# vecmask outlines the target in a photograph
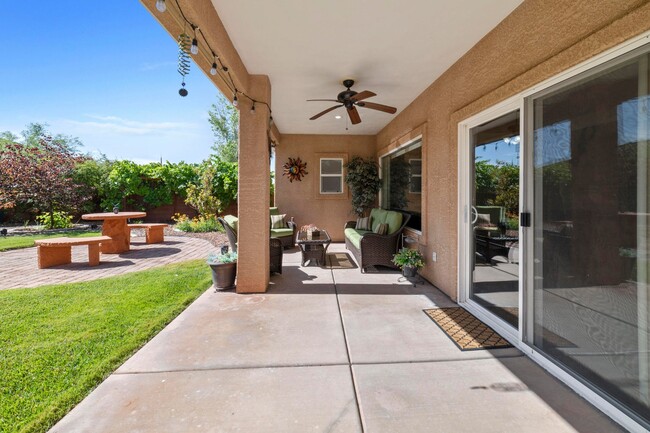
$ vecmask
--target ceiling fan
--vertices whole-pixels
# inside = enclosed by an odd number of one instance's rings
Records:
[[[394,107],[381,104],[369,102],[365,102],[364,100],[371,97],[376,96],[376,94],[367,90],[359,92],[350,89],[354,84],[354,80],[346,79],[342,83],[347,89],[337,95],[337,99],[311,99],[306,101],[327,101],[336,102],[339,104],[329,108],[311,117],[310,120],[314,120],[340,107],[345,107],[352,124],[357,124],[362,121],[356,107],[367,108],[393,114],[398,110]]]

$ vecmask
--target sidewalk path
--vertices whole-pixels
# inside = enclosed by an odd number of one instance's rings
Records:
[[[88,267],[88,248],[84,246],[72,247],[72,263],[45,269],[38,269],[37,262],[37,251],[36,247],[0,252],[0,290],[6,289],[35,287],[43,285],[86,281],[138,271],[173,263],[195,259],[206,259],[208,254],[217,249],[209,242],[201,239],[178,236],[174,237],[166,236],[164,243],[156,244],[146,244],[144,237],[132,237],[131,251],[121,254],[101,254],[100,265],[93,267]]]

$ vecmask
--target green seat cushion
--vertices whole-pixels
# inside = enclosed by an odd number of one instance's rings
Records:
[[[393,234],[399,230],[402,224],[403,216],[400,212],[392,211],[387,211],[386,214],[385,221],[388,225],[388,235]]]
[[[238,217],[231,215],[225,215],[223,218],[232,228],[235,232],[236,234],[238,230]]]
[[[388,211],[378,208],[373,208],[370,213],[371,219],[371,231],[375,231],[379,225],[379,224],[386,223],[385,219]]]
[[[357,230],[353,228],[346,228],[344,232],[346,238],[350,240],[351,243],[358,249],[360,249],[360,242],[364,234],[371,233],[371,231],[363,230]]]
[[[277,238],[281,237],[292,236],[293,234],[293,229],[289,228],[283,228],[279,229],[272,229],[270,230],[271,236]]]

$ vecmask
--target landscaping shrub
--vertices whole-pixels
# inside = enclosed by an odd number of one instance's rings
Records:
[[[36,220],[39,224],[49,228],[58,229],[70,228],[73,227],[73,216],[62,211],[54,211],[51,213],[46,213],[36,216]]]
[[[181,214],[175,214],[171,219],[176,223],[175,228],[185,232],[200,233],[220,231],[224,230],[218,221],[216,215],[203,215],[190,219],[187,215]]]

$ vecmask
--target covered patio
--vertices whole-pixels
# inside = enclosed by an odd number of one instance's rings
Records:
[[[407,5],[360,2],[235,2],[220,0],[140,0],[174,40],[195,40],[192,59],[240,112],[237,294],[207,294],[125,365],[61,423],[61,432],[94,420],[102,412],[135,410],[134,426],[180,425],[189,420],[215,431],[225,430],[294,431],[617,431],[605,414],[631,431],[646,431],[650,401],[647,234],[650,182],[647,151],[635,151],[625,171],[610,163],[624,145],[644,147],[647,143],[646,101],[650,79],[650,3],[641,0],[571,1],[514,0],[491,2],[410,1]],[[390,166],[409,164],[409,179],[401,181],[407,205],[394,206],[390,194],[379,193],[377,207],[409,211],[413,224],[404,229],[404,244],[422,252],[426,262],[420,273],[431,285],[413,287],[398,282],[398,273],[361,274],[358,269],[301,268],[295,253],[285,254],[283,275],[269,278],[269,206],[277,206],[300,226],[311,223],[328,232],[334,242],[343,242],[345,222],[352,219],[351,194],[343,180],[346,163],[358,156],[379,163],[383,189],[394,188]],[[474,208],[494,202],[476,203],[477,146],[494,148],[493,158],[498,164],[497,144],[517,143],[514,203],[496,221]],[[420,310],[458,302],[496,330],[517,348],[460,353]],[[510,271],[507,277],[486,279],[509,285],[503,309],[514,318],[508,323],[489,310],[501,292],[479,305],[474,222],[480,216],[503,234],[493,238]],[[555,289],[611,286],[616,297],[628,283],[634,290],[634,306],[622,320],[607,309],[569,300],[568,310],[560,311],[543,297]],[[546,249],[559,222],[567,229],[560,235],[572,242],[574,266],[557,268],[563,254]],[[296,157],[306,163],[308,174],[295,183],[282,176],[283,165]],[[560,189],[545,184],[543,175],[557,164],[567,172]],[[270,159],[276,164],[275,204],[268,198]],[[619,194],[633,187],[637,193],[622,207]],[[633,215],[637,232],[626,231],[625,215]],[[598,248],[602,232],[613,234],[606,248]],[[581,357],[607,359],[601,366],[581,361]],[[482,256],[488,265],[494,256],[487,246]],[[357,92],[365,96],[362,104],[348,98]],[[581,338],[569,335],[571,329],[586,329]],[[635,260],[634,276],[622,258]],[[352,94],[340,83],[353,78]],[[627,169],[632,175],[610,187]],[[378,109],[374,102],[393,106],[396,110]],[[621,321],[624,339],[608,327],[619,329]],[[129,405],[136,400],[146,402],[132,410]],[[565,388],[545,370],[572,388]],[[565,202],[552,196],[564,192]],[[626,127],[639,133],[621,134]],[[580,399],[586,397],[598,410]]]
[[[286,254],[283,275],[274,277],[268,293],[243,296],[209,290],[130,359],[54,427],[51,432],[186,432],[190,431],[266,433],[271,432],[490,432],[616,432],[622,429],[514,348],[462,352],[421,310],[455,305],[448,297],[430,285],[399,282],[399,272],[361,275],[358,270],[300,266],[300,253],[295,250]],[[344,252],[341,243],[331,246],[332,252]]]

